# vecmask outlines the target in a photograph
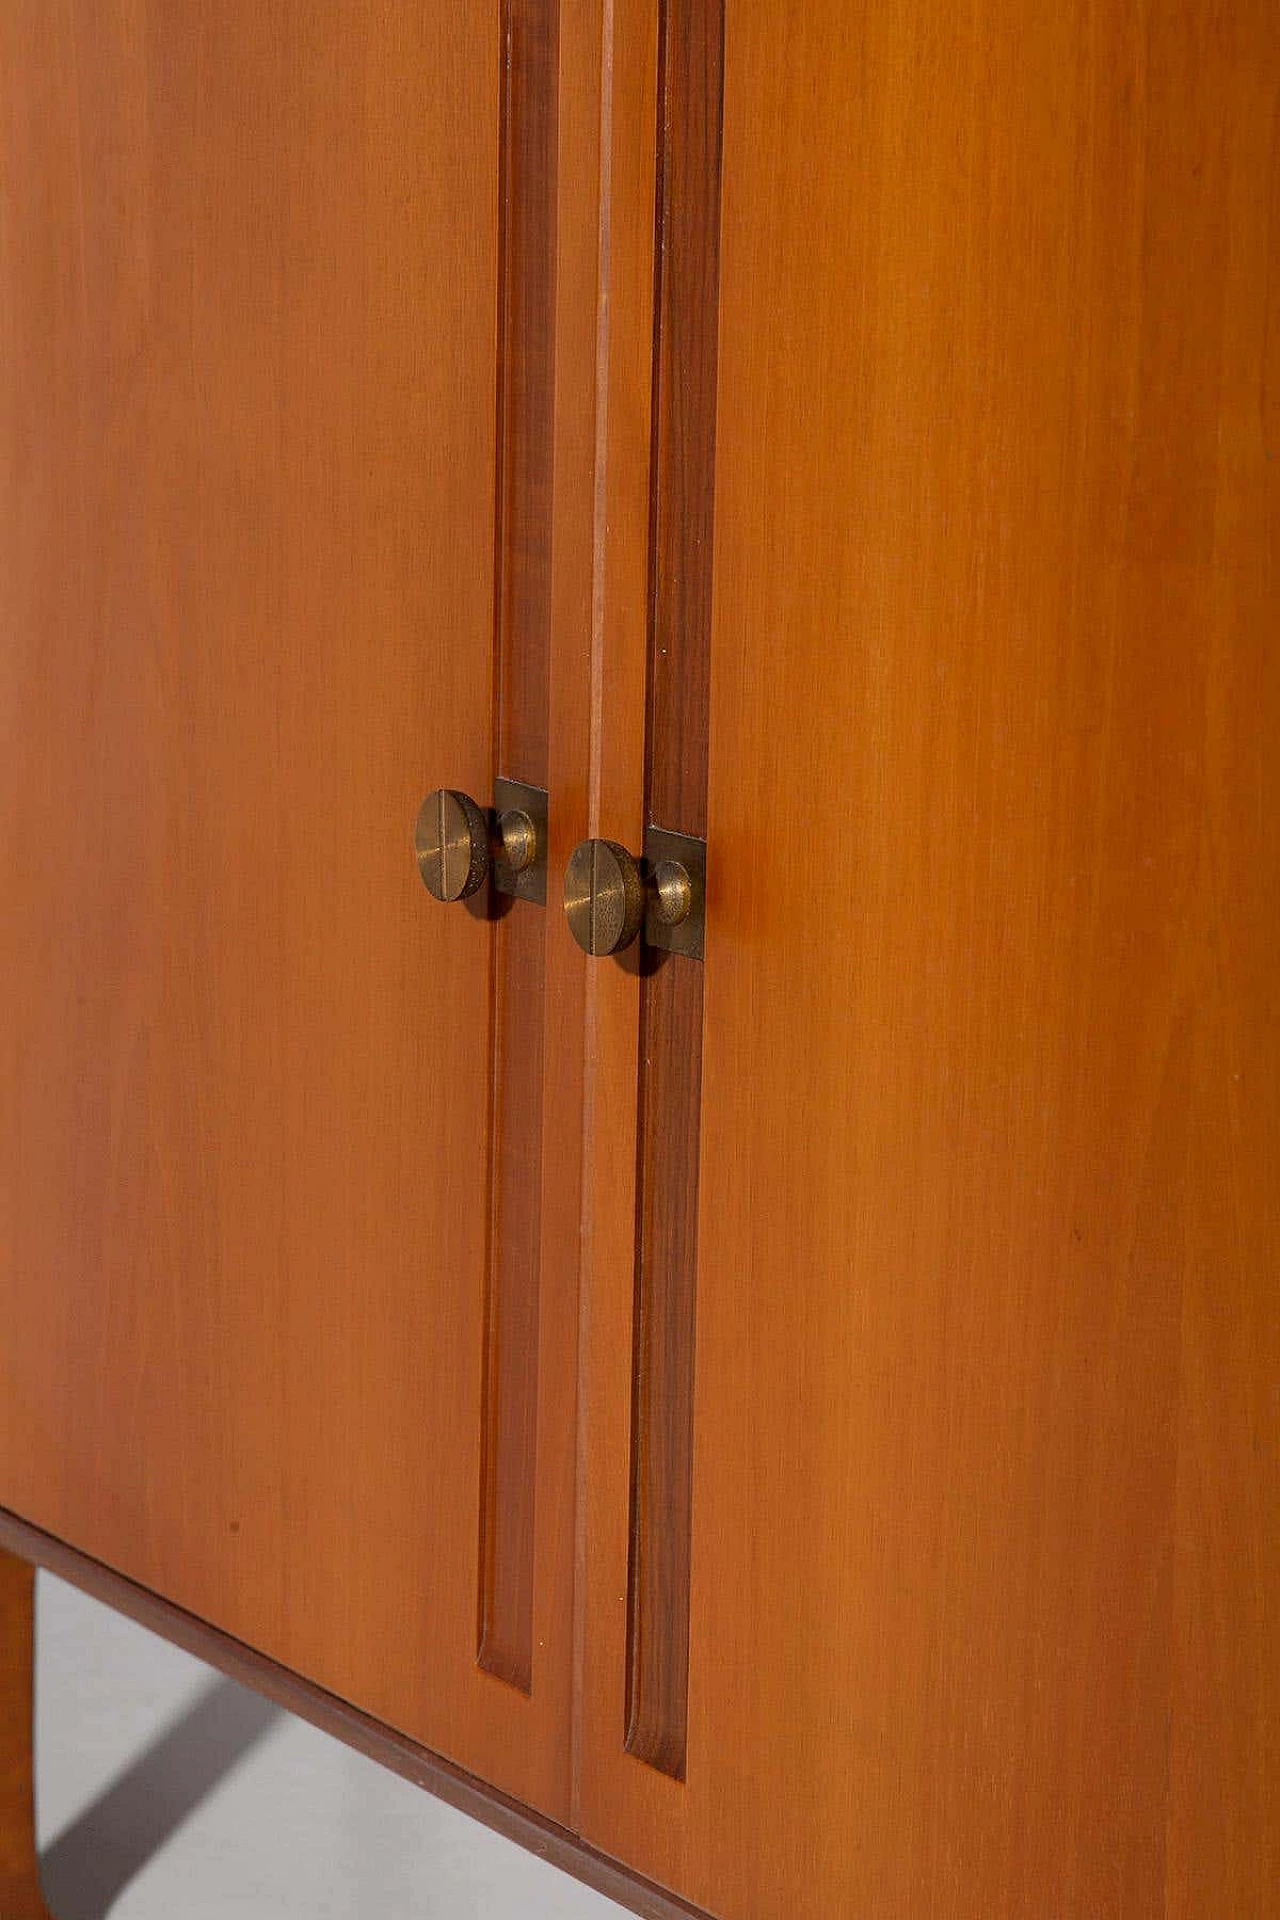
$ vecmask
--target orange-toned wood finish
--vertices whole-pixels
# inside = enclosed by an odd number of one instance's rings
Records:
[[[653,382],[645,818],[651,825],[706,838],[723,28],[723,0],[662,0],[658,34]],[[687,955],[647,955],[640,982],[636,1256],[633,1354],[626,1749],[677,1778],[684,1773],[686,1746],[699,1150],[702,1061],[703,966]]]
[[[421,1746],[196,1618],[0,1509],[0,1547],[8,1547],[229,1676],[565,1871],[646,1920],[696,1920],[698,1911],[580,1841],[573,1833]],[[19,1886],[23,1896],[36,1882],[30,1867],[30,1794],[20,1783],[29,1778],[29,1713],[18,1723],[20,1770],[15,1831],[21,1838]],[[6,1920],[47,1920],[43,1907],[2,1908]],[[18,1563],[18,1572],[30,1592],[31,1567]],[[30,1651],[27,1627],[20,1629]]]
[[[0,1548],[0,1911],[7,1920],[50,1920],[40,1887],[35,1841],[33,1742],[34,1573],[32,1567]]]
[[[532,1524],[529,1699],[476,1668],[493,925],[429,901],[414,871],[411,828],[422,792],[443,783],[484,795],[493,777],[501,30],[492,6],[163,0],[125,9],[17,3],[0,10],[0,580],[0,1006],[0,1502],[535,1806],[564,1819],[570,1791],[577,1169],[552,1165],[551,1231],[571,1232],[539,1301],[537,1512]]]
[[[558,0],[504,0],[502,26],[495,566],[495,761],[501,776],[546,789],[548,776],[552,521]],[[538,1457],[539,1335],[547,912],[537,903],[504,900],[494,924],[489,1242],[486,1279],[478,1645],[482,1666],[528,1693],[532,1687]]]
[[[686,1780],[669,1780],[623,1752],[632,1280],[636,981],[617,968],[595,972],[584,1356],[585,1575],[580,1817],[590,1839],[720,1916],[1214,1914],[1268,1912],[1280,1880],[1280,967],[1280,144],[1280,17],[1268,0],[1156,8],[771,5],[727,5],[692,1567]],[[637,584],[621,450],[647,404],[621,288],[652,276],[652,251],[621,207],[632,121],[651,89],[647,8],[614,7],[605,500],[601,820],[626,821],[640,804]]]
[[[883,9],[726,0],[717,344],[661,326],[672,287],[706,291],[717,209],[699,198],[672,263],[672,162],[700,145],[672,101],[661,0],[505,0],[502,7],[149,0],[127,10],[13,3],[0,14],[0,1495],[4,1537],[567,1864],[647,1913],[809,1917],[1267,1914],[1280,1880],[1280,649],[1280,19],[1270,3]],[[637,1191],[676,1138],[643,1140],[642,1049],[689,1050],[693,1026],[642,1015],[643,965],[586,964],[555,905],[569,850],[590,832],[638,846],[660,787],[711,851],[696,1192],[698,1254],[661,1339],[673,1522],[631,1461],[654,1371],[634,1288],[642,1234],[693,1235]],[[549,909],[539,922],[435,908],[413,874],[410,826],[425,788],[540,776],[551,792]],[[30,1849],[29,1577],[0,1557],[2,1871],[39,1916]],[[667,1570],[653,1739],[637,1718],[637,1513]],[[708,732],[686,735],[676,654],[710,619]],[[718,344],[717,401],[683,422],[665,409]],[[654,597],[672,557],[696,600]]]

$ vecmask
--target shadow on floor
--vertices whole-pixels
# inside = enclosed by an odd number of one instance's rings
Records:
[[[227,1778],[281,1716],[279,1709],[227,1679],[213,1681],[178,1722],[165,1732],[65,1830],[41,1856],[41,1877],[47,1902],[56,1920],[106,1920],[121,1892],[223,1779]]]

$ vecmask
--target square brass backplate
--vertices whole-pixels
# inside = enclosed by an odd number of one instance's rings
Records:
[[[536,852],[532,863],[522,871],[515,871],[502,849],[502,833],[496,833],[492,873],[494,887],[499,893],[545,905],[547,885],[548,819],[548,795],[546,790],[498,777],[494,784],[494,823],[499,822],[505,813],[522,813],[532,822],[536,835]]]
[[[704,955],[707,847],[704,839],[651,826],[646,830],[642,873],[646,883],[647,904],[643,938],[649,946],[702,960]],[[650,883],[664,862],[676,863],[688,876],[692,892],[688,915],[676,924],[665,922],[658,913],[656,889]]]

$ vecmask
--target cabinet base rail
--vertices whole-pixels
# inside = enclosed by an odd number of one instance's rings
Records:
[[[46,1570],[494,1830],[646,1920],[704,1920],[701,1911],[634,1874],[569,1831],[268,1658],[4,1509],[0,1509],[0,1911],[6,1920],[51,1920],[40,1887],[35,1844],[32,1752],[34,1568]]]

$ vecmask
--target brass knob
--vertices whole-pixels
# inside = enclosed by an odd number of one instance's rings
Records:
[[[653,909],[659,924],[669,929],[679,926],[689,919],[694,906],[694,887],[690,873],[682,863],[672,859],[664,859],[657,864],[652,876]]]
[[[646,904],[646,890],[637,860],[619,844],[601,839],[594,839],[581,843],[569,860],[564,887],[564,904],[572,936],[587,954],[598,957],[620,952],[635,940],[643,923]]]
[[[648,946],[701,961],[704,948],[706,883],[706,843],[703,839],[650,826],[646,832],[644,856],[641,861],[615,842],[596,838],[581,843],[572,856],[565,875],[564,906],[572,935],[589,956],[617,954],[641,935]]]
[[[539,853],[537,825],[527,812],[514,808],[499,814],[498,829],[505,858],[513,873],[518,875],[527,871],[535,864]]]
[[[415,834],[415,848],[421,879],[434,897],[443,902],[455,902],[472,896],[484,885],[490,866],[489,826],[484,812],[466,793],[443,789],[426,796],[418,813]]]

